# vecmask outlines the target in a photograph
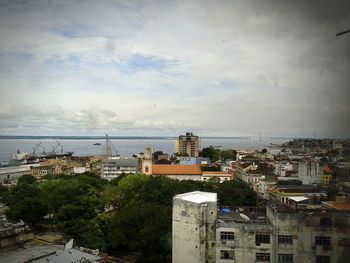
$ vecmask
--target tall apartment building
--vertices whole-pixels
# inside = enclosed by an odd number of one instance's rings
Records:
[[[199,141],[199,137],[195,135],[192,134],[194,133],[187,132],[186,135],[180,135],[178,139],[176,141],[176,152],[182,154],[182,155],[186,155],[190,157],[198,157],[199,155],[199,149],[200,145]]]
[[[275,263],[297,262],[310,263],[346,263],[350,255],[350,202],[322,202],[322,206],[304,206],[292,208],[285,205],[269,203],[265,208],[254,208],[242,207],[218,209],[216,195],[199,192],[192,192],[175,196],[173,202],[173,263],[187,262],[228,263],[270,262]]]

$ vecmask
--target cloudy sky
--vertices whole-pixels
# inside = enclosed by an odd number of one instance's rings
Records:
[[[140,1],[36,0],[30,1],[0,0],[0,135],[119,135],[176,135],[191,131],[203,136],[232,136],[245,135],[292,136],[349,137],[350,130],[350,34],[336,37],[337,32],[350,28],[350,1],[188,1]]]

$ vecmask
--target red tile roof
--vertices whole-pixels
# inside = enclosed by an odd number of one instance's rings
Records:
[[[195,164],[193,165],[153,165],[152,168],[152,174],[155,175],[202,175],[202,171],[201,170],[200,165]]]
[[[332,174],[333,172],[327,164],[323,169],[323,172],[326,174]]]

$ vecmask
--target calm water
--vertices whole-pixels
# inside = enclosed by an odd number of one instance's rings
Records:
[[[172,154],[175,150],[175,139],[163,138],[165,139],[112,139],[111,141],[113,145],[112,149],[113,153],[117,149],[118,154],[126,156],[130,156],[144,151],[144,148],[148,146],[152,147],[154,151],[158,150]],[[0,161],[8,161],[18,149],[28,152],[32,152],[35,145],[42,141],[42,143],[37,152],[42,152],[44,147],[46,152],[51,151],[53,146],[57,145],[56,140],[52,139],[0,139]],[[99,139],[79,139],[75,140],[69,139],[59,140],[65,151],[73,151],[75,156],[101,155],[106,153],[105,140]],[[220,149],[258,149],[267,148],[271,141],[265,138],[261,141],[257,139],[255,140],[240,139],[216,138],[201,138],[201,147],[207,147],[211,145],[216,146],[220,146]],[[101,143],[101,146],[94,146],[93,143]],[[62,147],[58,147],[56,151],[60,151]]]

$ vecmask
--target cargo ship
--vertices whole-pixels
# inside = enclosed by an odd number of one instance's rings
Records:
[[[57,141],[57,145],[52,147],[52,151],[48,152],[47,153],[44,149],[41,153],[37,153],[38,148],[41,144],[41,142],[35,145],[35,146],[32,153],[24,152],[20,151],[22,150],[17,150],[13,155],[9,162],[2,166],[8,166],[26,164],[37,163],[42,160],[51,159],[72,157],[71,156],[75,153],[71,151],[63,152],[63,147],[60,142]],[[61,146],[61,151],[56,151],[59,146]]]

